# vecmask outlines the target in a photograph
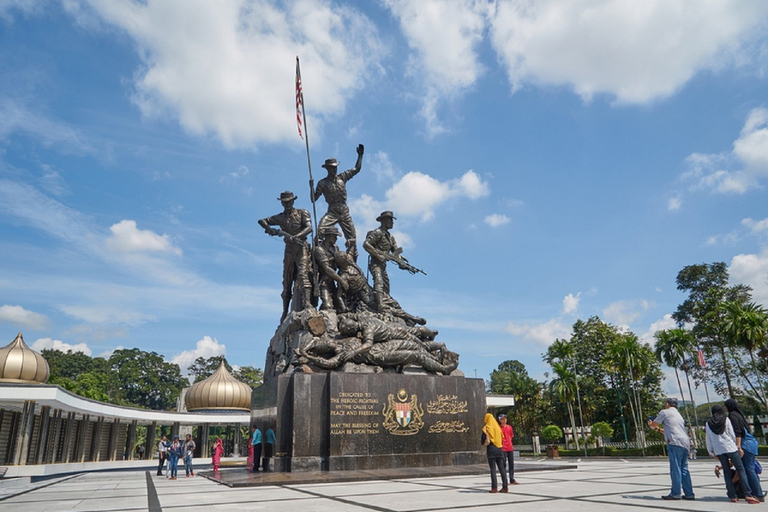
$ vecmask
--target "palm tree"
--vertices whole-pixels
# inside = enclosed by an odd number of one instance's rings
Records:
[[[657,331],[654,335],[656,342],[654,353],[657,359],[669,367],[674,369],[680,393],[681,398],[684,397],[683,389],[681,383],[678,369],[684,367],[687,351],[691,345],[688,331],[677,329]],[[687,407],[684,408],[688,424],[692,425]],[[697,448],[697,442],[694,436],[694,444]]]
[[[578,382],[579,376],[576,372],[575,350],[573,343],[560,339],[556,339],[548,349],[547,354],[550,361],[558,361],[569,364],[573,369],[574,379],[581,429],[581,435],[584,435],[585,430],[584,425],[582,405],[582,401]],[[576,437],[576,432],[574,428],[574,437]],[[585,456],[586,454],[586,445],[585,447]],[[577,448],[578,450],[578,441]]]
[[[734,344],[748,351],[752,364],[753,371],[757,372],[757,362],[754,355],[755,350],[765,349],[768,343],[768,311],[754,303],[743,304],[737,301],[727,301],[720,306],[720,310],[723,314],[725,330],[731,337]],[[766,399],[766,394],[758,374],[757,379],[760,391],[754,387],[749,379],[744,375],[745,379],[763,405],[768,406]]]
[[[577,451],[580,448],[577,433],[572,401],[576,392],[575,379],[575,374],[571,371],[566,362],[554,361],[550,363],[557,378],[551,382],[551,388],[556,394],[561,402],[566,402]]]
[[[606,348],[606,358],[605,363],[607,367],[618,375],[620,381],[625,382],[632,393],[628,392],[630,407],[635,425],[638,444],[644,448],[644,435],[642,418],[642,406],[636,384],[640,380],[650,371],[652,354],[651,350],[644,350],[634,333],[627,333],[618,335]]]

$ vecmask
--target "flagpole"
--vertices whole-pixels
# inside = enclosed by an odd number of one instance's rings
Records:
[[[309,148],[308,133],[305,110],[305,106],[303,94],[303,88],[301,80],[299,58],[297,55],[296,60],[296,80],[297,108],[301,105],[301,111],[304,128],[304,138],[306,145],[306,149],[308,165],[309,175],[310,198],[312,203],[314,231],[314,235],[312,238],[312,246],[314,247],[315,243],[315,239],[318,235],[317,228],[317,219],[314,183],[312,172],[310,152]],[[299,132],[301,136],[301,130]]]

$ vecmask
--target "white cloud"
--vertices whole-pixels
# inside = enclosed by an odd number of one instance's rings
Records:
[[[746,227],[752,234],[761,235],[768,235],[768,218],[758,221],[756,221],[750,218],[746,218],[741,221],[742,226]]]
[[[768,308],[768,248],[762,250],[759,254],[741,254],[734,256],[729,267],[730,282],[734,284],[745,284],[753,287],[752,297],[754,301]]]
[[[378,151],[369,157],[366,157],[366,167],[376,176],[377,182],[393,182],[399,174],[390,160],[388,154],[382,151]]]
[[[32,349],[39,352],[45,349],[49,349],[58,350],[62,352],[67,352],[71,350],[73,352],[81,352],[91,357],[92,352],[86,343],[72,344],[66,343],[60,340],[54,340],[48,336],[44,338],[40,338],[30,345]]]
[[[680,197],[673,197],[668,200],[668,204],[667,205],[668,211],[676,211],[680,209],[682,205],[682,201]]]
[[[13,11],[18,11],[23,15],[28,15],[44,9],[44,3],[30,2],[26,0],[0,0],[0,19],[3,19],[8,22],[12,22],[14,20]]]
[[[139,312],[126,307],[117,307],[109,305],[97,304],[92,306],[86,305],[63,305],[58,307],[63,313],[82,321],[95,324],[105,324],[134,326],[142,324],[155,319],[154,315]]]
[[[53,237],[73,243],[82,244],[81,247],[88,244],[89,234],[85,226],[88,220],[85,216],[42,193],[32,186],[18,182],[0,179],[0,212],[25,224],[33,227]]]
[[[505,328],[505,331],[515,336],[521,336],[526,340],[533,341],[546,347],[553,343],[557,339],[569,339],[571,330],[569,326],[563,323],[558,319],[553,319],[540,324],[517,324],[513,322],[509,322]]]
[[[743,194],[760,186],[760,182],[768,176],[768,108],[757,108],[750,111],[738,139],[734,141],[732,151],[715,154],[693,153],[686,160],[688,169],[680,178],[693,182],[693,189],[703,188],[718,193]]]
[[[228,182],[237,183],[239,179],[244,177],[248,175],[250,171],[248,167],[244,165],[240,165],[235,171],[232,171],[224,175],[219,178],[219,182],[222,183]]]
[[[45,315],[28,310],[18,305],[2,305],[0,308],[0,321],[8,322],[15,325],[32,329],[43,329],[47,325],[48,319]]]
[[[768,170],[768,109],[764,108],[757,108],[750,111],[739,138],[734,143],[733,153],[745,164],[747,169],[754,169],[764,175]]]
[[[476,50],[483,40],[483,34],[487,24],[487,11],[492,4],[482,0],[422,0],[415,2],[408,0],[385,0],[385,4],[399,21],[404,35],[413,52],[408,61],[408,73],[422,80],[423,95],[421,114],[426,122],[428,135],[433,136],[445,131],[437,116],[437,109],[444,98],[453,98],[472,86],[483,72]]]
[[[563,305],[562,314],[571,314],[577,311],[579,305],[581,292],[578,292],[575,297],[571,292],[563,298]]]
[[[195,349],[191,350],[187,350],[173,356],[170,361],[171,363],[178,364],[182,371],[185,374],[189,366],[199,357],[207,358],[220,355],[226,355],[226,346],[218,342],[216,338],[212,338],[206,335],[196,343]]]
[[[305,96],[313,108],[307,112],[308,123],[321,133],[320,117],[338,115],[343,112],[347,102],[374,74],[384,49],[378,41],[376,28],[368,18],[352,8],[320,0],[300,0],[281,5],[267,0],[235,0],[223,2],[196,2],[192,8],[187,0],[171,0],[160,2],[122,2],[91,0],[89,5],[103,21],[120,28],[135,41],[143,66],[136,71],[134,100],[145,116],[154,117],[170,113],[189,132],[200,135],[215,134],[227,147],[250,146],[258,142],[297,142],[294,95],[295,57],[300,55]],[[82,9],[78,6],[71,9],[73,16],[82,17]]]
[[[640,317],[641,313],[649,308],[649,302],[640,300],[642,301],[617,301],[610,304],[603,310],[603,316],[606,321],[620,327],[628,329],[631,324]]]
[[[428,175],[415,171],[407,173],[385,193],[387,206],[398,214],[405,216],[420,217],[422,221],[430,220],[434,215],[436,208],[450,199],[457,197],[467,197],[474,200],[490,194],[488,183],[482,181],[474,171],[469,170],[461,178],[442,182]]]
[[[106,241],[106,246],[111,250],[120,253],[149,252],[169,252],[181,256],[182,250],[172,244],[168,235],[159,235],[149,230],[144,230],[138,229],[135,221],[131,220],[123,220],[118,223],[111,226],[109,230],[113,233]]]
[[[639,336],[642,342],[651,344],[651,346],[655,346],[655,341],[654,334],[658,331],[662,330],[673,329],[677,327],[677,325],[673,319],[671,314],[665,314],[663,317],[650,325],[647,331]]]
[[[516,0],[499,0],[491,24],[491,38],[493,45],[506,67],[514,91],[527,84],[544,85],[567,85],[586,100],[599,93],[607,93],[626,103],[644,103],[673,94],[697,73],[703,70],[717,70],[726,65],[747,65],[751,58],[745,49],[768,13],[768,2],[711,2],[651,0],[636,2],[621,0],[574,0],[566,2],[551,0],[528,2]]]
[[[485,217],[484,222],[492,227],[497,227],[509,223],[511,219],[503,214],[492,214]]]
[[[95,356],[105,359],[109,359],[115,351],[120,350],[125,350],[125,346],[119,345],[115,347],[104,351],[100,353]]]
[[[28,107],[23,100],[0,97],[0,140],[7,138],[10,134],[18,132],[38,138],[45,145],[55,145],[65,148],[69,152],[76,151],[91,151],[91,147],[81,134],[64,124],[50,119]]]

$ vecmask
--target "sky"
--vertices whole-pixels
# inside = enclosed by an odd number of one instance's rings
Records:
[[[727,262],[732,282],[751,285],[755,302],[768,306],[768,3],[763,1],[573,0],[569,1],[435,0],[326,1],[78,0],[44,1],[0,0],[0,332],[9,343],[20,330],[31,347],[71,349],[102,357],[121,347],[155,351],[184,368],[196,358],[224,354],[231,364],[261,367],[281,314],[282,241],[266,235],[256,221],[282,210],[276,198],[286,189],[298,194],[297,207],[311,210],[306,146],[296,127],[295,65],[300,56],[312,171],[316,182],[326,174],[320,163],[334,156],[343,170],[354,166],[357,144],[366,145],[362,171],[348,183],[349,203],[361,242],[382,210],[395,211],[395,234],[407,258],[427,276],[390,269],[392,294],[408,312],[425,317],[449,348],[461,354],[459,370],[486,379],[503,360],[518,359],[537,380],[548,371],[540,356],[556,338],[568,339],[574,321],[596,316],[652,342],[655,330],[674,326],[670,316],[685,297],[674,284],[678,272],[689,264]],[[318,216],[327,210],[322,198],[317,204]]]

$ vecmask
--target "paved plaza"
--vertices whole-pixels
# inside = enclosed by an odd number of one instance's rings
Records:
[[[517,475],[521,485],[511,486],[509,494],[489,494],[489,474],[363,481],[359,482],[290,484],[230,488],[199,476],[172,481],[145,471],[119,471],[84,473],[55,478],[14,488],[0,487],[0,511],[21,512],[78,511],[118,511],[181,512],[299,510],[303,512],[379,512],[477,510],[546,511],[638,511],[642,509],[695,511],[739,510],[748,507],[743,500],[735,505],[727,500],[722,479],[717,479],[713,473],[714,461],[708,459],[691,462],[691,469],[697,501],[662,501],[659,496],[670,492],[666,458],[643,459],[585,459],[569,461],[528,460],[526,471]],[[545,470],[548,466],[570,462],[577,465],[577,469]]]

